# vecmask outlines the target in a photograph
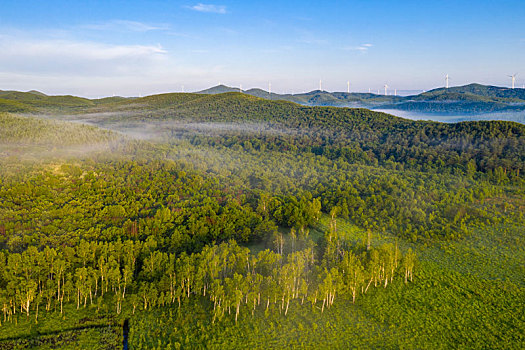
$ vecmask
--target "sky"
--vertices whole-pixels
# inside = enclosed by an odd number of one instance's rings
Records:
[[[48,94],[69,94],[93,98],[116,95],[125,96],[143,96],[162,92],[197,91],[219,84],[244,88],[259,87],[267,90],[270,81],[273,92],[296,93],[318,89],[320,80],[324,91],[346,91],[349,80],[351,91],[382,91],[385,84],[392,90],[426,90],[443,86],[446,73],[450,75],[450,85],[462,85],[474,82],[508,87],[512,80],[507,76],[517,73],[516,84],[520,87],[525,84],[525,0],[437,0],[281,1],[185,1],[163,0],[139,1],[112,1],[4,0],[0,13],[0,90],[38,90]]]

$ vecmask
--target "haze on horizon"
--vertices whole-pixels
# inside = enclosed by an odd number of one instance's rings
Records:
[[[348,80],[352,91],[382,90],[384,83],[399,90],[426,90],[444,85],[444,74],[450,74],[450,85],[461,85],[474,82],[494,85],[509,86],[511,81],[508,75],[518,73],[516,87],[525,85],[525,2],[517,0],[497,1],[484,0],[475,2],[465,0],[432,2],[404,1],[354,1],[311,4],[300,1],[254,1],[246,2],[224,1],[96,1],[70,2],[55,0],[45,2],[30,0],[4,3],[0,15],[0,90],[38,90],[48,94],[69,94],[88,97],[146,95],[163,92],[202,90],[220,83],[245,89],[256,87],[268,89],[268,81],[272,82],[272,91],[279,93],[297,93],[317,89],[322,78],[324,91],[346,91]]]

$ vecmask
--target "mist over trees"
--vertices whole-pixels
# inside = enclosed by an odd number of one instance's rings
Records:
[[[130,318],[131,336],[137,347],[208,344],[199,334],[224,330],[240,332],[252,322],[301,322],[319,317],[327,321],[343,308],[349,313],[367,312],[377,320],[388,320],[404,333],[408,323],[423,316],[422,310],[434,300],[445,304],[461,300],[469,322],[478,322],[479,315],[459,293],[471,293],[468,285],[483,285],[487,291],[474,296],[488,305],[500,307],[513,296],[512,306],[505,313],[514,317],[524,288],[512,280],[499,295],[469,275],[448,271],[440,260],[427,258],[432,247],[452,247],[494,227],[510,227],[503,244],[520,246],[519,227],[523,227],[523,169],[525,162],[524,125],[510,122],[473,122],[454,124],[410,121],[363,109],[313,108],[232,93],[221,95],[167,94],[132,100],[115,99],[86,105],[73,114],[63,101],[48,108],[57,111],[54,115],[24,116],[0,113],[0,321],[8,342],[19,337],[26,327],[49,327],[48,321],[59,317],[53,329],[66,329],[67,322],[84,319],[97,327]],[[517,344],[518,325],[496,321]],[[186,331],[159,334],[153,325],[163,330],[170,321]],[[432,342],[425,327],[417,337]],[[415,315],[401,316],[410,303]],[[481,324],[486,340],[489,325]],[[378,301],[389,300],[390,311]],[[166,321],[156,315],[169,311]],[[468,332],[478,345],[481,339]],[[160,343],[152,346],[150,335]]]

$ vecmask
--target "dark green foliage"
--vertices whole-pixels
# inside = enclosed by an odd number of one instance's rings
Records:
[[[456,97],[456,99],[473,99],[476,97],[481,100],[490,101],[488,100],[512,102],[525,102],[525,89],[519,88],[512,89],[505,87],[490,86],[478,84],[468,84],[470,85],[450,87],[449,89],[441,88],[428,91],[420,95],[415,99],[424,100],[430,100],[434,97],[449,94]],[[454,100],[453,97],[447,99]],[[466,96],[463,98],[458,96]]]
[[[509,170],[525,170],[525,126],[517,123],[496,121],[486,122],[468,122],[449,124],[426,121],[412,121],[364,109],[335,108],[331,107],[306,107],[284,101],[271,101],[237,93],[227,93],[216,95],[178,94],[167,94],[151,96],[97,109],[95,111],[113,111],[93,121],[97,124],[113,126],[117,123],[132,122],[137,129],[157,122],[164,135],[171,130],[171,138],[184,136],[189,123],[240,123],[236,133],[234,128],[218,135],[216,130],[208,129],[205,135],[212,141],[198,139],[198,143],[209,142],[231,145],[248,141],[253,145],[264,145],[265,149],[278,147],[283,151],[294,151],[324,155],[330,158],[373,165],[387,165],[395,162],[420,170],[455,168],[463,171],[470,160],[474,161],[478,170],[485,172],[492,171],[499,167]]]

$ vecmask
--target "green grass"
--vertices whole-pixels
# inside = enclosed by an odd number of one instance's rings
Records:
[[[422,250],[420,254],[422,259],[439,263],[443,268],[447,268],[460,273],[472,275],[482,279],[491,280],[509,281],[525,288],[525,230],[524,226],[502,225],[484,228],[476,228],[471,235],[459,241],[453,242],[444,242],[438,246]]]
[[[97,313],[95,305],[77,310],[75,305],[65,305],[64,314],[55,311],[47,312],[42,308],[37,323],[33,314],[28,318],[23,314],[18,313],[14,317],[13,322],[3,322],[0,328],[0,349],[52,349],[56,348],[67,349],[109,349],[120,348],[122,343],[122,319],[114,316],[113,310],[99,310]]]
[[[366,295],[358,298],[355,304],[343,296],[338,296],[333,307],[324,312],[306,302],[302,306],[297,300],[291,305],[287,316],[281,315],[275,305],[267,313],[262,305],[253,314],[246,307],[242,308],[238,324],[228,315],[221,321],[212,325],[209,301],[192,298],[179,308],[175,305],[131,314],[129,305],[125,305],[123,314],[111,318],[112,310],[100,310],[97,314],[95,305],[77,312],[73,305],[68,305],[64,318],[57,312],[46,313],[42,311],[38,324],[20,314],[17,323],[4,322],[0,336],[0,348],[81,348],[98,349],[119,347],[122,342],[120,325],[125,318],[130,318],[130,349],[166,349],[189,348],[223,349],[240,348],[261,349],[302,348],[331,349],[399,349],[437,349],[458,348],[469,349],[488,348],[522,349],[525,345],[525,289],[523,282],[523,227],[500,225],[494,227],[474,230],[472,235],[460,241],[445,242],[428,246],[399,241],[402,250],[410,246],[417,249],[419,261],[414,282],[405,285],[400,277],[387,287],[372,287]],[[344,219],[337,219],[338,230],[350,240],[361,243],[365,238],[365,232]],[[311,230],[310,239],[320,238],[330,219],[324,215],[317,227]],[[375,234],[372,243],[376,245],[392,241],[393,236]]]
[[[510,283],[495,283],[440,268],[437,264],[425,261],[420,264],[416,281],[406,287],[400,279],[385,290],[381,287],[374,288],[363,298],[358,299],[355,305],[348,300],[338,299],[332,308],[323,313],[317,308],[295,303],[286,317],[276,310],[266,313],[262,310],[257,310],[254,316],[247,310],[243,310],[236,326],[231,317],[218,324],[210,325],[210,315],[202,303],[184,305],[180,311],[175,308],[137,313],[131,321],[130,345],[136,349],[151,348],[163,349],[192,348],[225,349],[238,348],[262,349],[303,348],[330,349],[348,349],[405,348],[409,349],[484,348],[502,348],[521,349],[525,343],[523,310],[525,297],[524,289]]]
[[[490,280],[510,281],[515,284],[525,287],[525,227],[513,224],[497,224],[499,225],[472,228],[471,234],[459,240],[455,240],[422,244],[415,244],[401,239],[397,241],[401,249],[414,248],[417,252],[419,260],[437,263],[442,268],[465,274],[470,274],[483,279]],[[337,229],[350,242],[357,244],[365,244],[367,235],[364,230],[343,219],[337,218]],[[384,243],[393,243],[397,240],[395,236],[385,232],[372,232],[372,246],[379,246]],[[312,232],[319,236],[328,229],[330,219],[328,215],[324,215],[317,226]]]
[[[428,246],[399,241],[401,248],[413,247],[417,249],[419,261],[414,282],[407,285],[399,278],[387,288],[373,288],[354,304],[343,298],[337,298],[334,306],[323,313],[309,304],[293,303],[287,316],[280,315],[278,310],[265,311],[259,308],[253,316],[249,310],[243,309],[237,326],[230,317],[214,325],[210,324],[211,317],[205,302],[196,302],[173,308],[137,313],[131,320],[130,345],[136,348],[207,348],[211,349],[240,348],[260,349],[287,348],[297,349],[308,348],[431,349],[461,348],[520,349],[525,346],[525,289],[523,285],[523,227],[499,225],[491,228],[475,229],[472,235],[460,241],[440,243]],[[365,232],[345,220],[338,219],[338,231],[346,234],[349,240],[361,243],[365,238]],[[311,238],[321,235],[330,219],[324,216],[315,230],[311,230]],[[394,240],[393,236],[374,233],[372,244],[377,245]]]
[[[308,303],[293,302],[286,317],[274,305],[267,312],[262,305],[253,313],[243,306],[237,326],[232,315],[213,325],[209,302],[203,299],[192,298],[179,309],[176,305],[145,311],[139,310],[132,316],[130,305],[124,305],[124,313],[114,318],[112,310],[99,310],[94,305],[77,311],[74,305],[66,306],[65,317],[56,312],[41,312],[38,324],[31,318],[19,315],[16,323],[6,322],[2,325],[0,336],[0,348],[75,348],[98,349],[121,347],[122,341],[122,320],[130,318],[129,344],[131,349],[167,349],[190,348],[224,349],[239,348],[262,349],[302,348],[331,349],[399,349],[444,349],[451,348],[474,349],[482,348],[522,349],[525,345],[525,287],[523,283],[525,254],[523,226],[500,225],[473,229],[473,234],[461,240],[444,242],[427,245],[399,240],[400,249],[415,248],[419,259],[414,282],[405,285],[399,276],[388,288],[372,287],[366,295],[358,297],[355,305],[345,296],[338,296],[333,307],[324,312]],[[337,229],[350,243],[363,244],[367,233],[344,219],[337,219]],[[315,241],[319,239],[329,224],[329,217],[324,215],[315,228],[311,229],[309,238]],[[394,236],[374,232],[372,244],[377,245],[395,240]],[[254,254],[265,247],[260,244],[252,246]],[[288,239],[286,245],[290,244],[289,230],[282,229]]]

